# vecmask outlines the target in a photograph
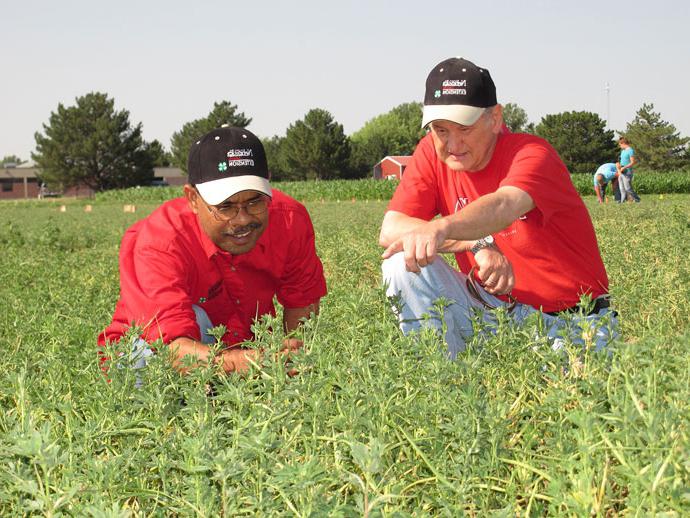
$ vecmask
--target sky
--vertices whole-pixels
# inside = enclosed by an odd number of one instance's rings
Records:
[[[685,1],[508,1],[420,0],[317,1],[123,0],[106,2],[99,0],[0,0],[0,157],[14,154],[27,161],[35,147],[34,133],[42,130],[59,104],[74,106],[76,98],[91,92],[103,92],[115,100],[116,110],[128,110],[132,124],[142,123],[145,140],[157,139],[168,149],[171,136],[187,122],[208,115],[216,101],[229,101],[253,121],[248,128],[261,137],[285,134],[286,128],[315,107],[328,110],[349,136],[368,121],[402,103],[423,100],[425,78],[434,65],[448,57],[461,56],[489,70],[496,84],[499,103],[515,102],[526,111],[530,121],[537,123],[544,115],[569,111],[594,111],[616,131],[623,131],[643,103],[649,103],[684,136],[690,136],[690,5]]]

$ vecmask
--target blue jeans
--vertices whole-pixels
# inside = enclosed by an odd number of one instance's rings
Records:
[[[136,370],[146,367],[149,358],[155,354],[151,349],[148,343],[140,337],[133,341],[129,359],[129,367]],[[207,313],[199,306],[193,304],[192,308],[194,311],[201,335],[201,342],[205,344],[215,344],[215,338],[207,333],[208,330],[214,327]],[[135,385],[138,388],[142,386],[141,378],[137,374]]]
[[[490,325],[496,324],[496,313],[488,310],[469,293],[466,284],[467,275],[453,269],[441,257],[416,274],[406,270],[402,252],[382,262],[382,270],[388,296],[399,301],[399,306],[394,305],[403,333],[407,334],[424,326],[436,329],[440,334],[445,326],[445,341],[449,358],[453,359],[464,350],[466,341],[473,336],[472,316],[479,312],[483,321]],[[568,316],[543,314],[544,329],[553,349],[563,348],[563,333],[572,328],[571,342],[585,345],[582,335],[584,320],[592,333],[592,341],[596,351],[605,349],[609,342],[617,336],[617,322],[615,313],[607,308],[586,316],[574,314]],[[539,312],[531,306],[518,303],[508,316],[516,324],[521,324],[529,315]],[[504,302],[477,286],[483,299],[493,306],[505,306]],[[443,320],[433,305],[439,298],[451,303],[443,309]]]
[[[620,198],[619,202],[624,203],[627,198],[628,193],[635,202],[641,202],[639,197],[632,187],[632,183],[633,173],[624,172],[619,175],[618,180],[620,187]]]

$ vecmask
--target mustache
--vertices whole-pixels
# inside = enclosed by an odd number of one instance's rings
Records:
[[[231,231],[222,232],[226,235],[233,236],[246,233],[261,228],[262,224],[255,222],[250,223],[250,224],[240,227],[235,228]]]

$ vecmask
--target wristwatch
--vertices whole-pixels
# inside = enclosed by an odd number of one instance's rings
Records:
[[[489,235],[487,237],[481,238],[471,247],[470,251],[475,255],[481,250],[485,248],[494,247],[494,240],[493,236]]]

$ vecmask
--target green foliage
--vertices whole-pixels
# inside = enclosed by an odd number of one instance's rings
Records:
[[[370,176],[374,165],[386,156],[411,155],[420,139],[424,136],[425,132],[421,126],[422,114],[422,104],[417,102],[400,104],[388,112],[371,119],[359,130],[351,135],[352,149],[351,164],[356,177]]]
[[[153,158],[154,167],[167,167],[171,166],[172,162],[172,156],[163,146],[158,140],[154,140],[148,143],[148,148],[150,153]]]
[[[271,181],[272,186],[301,201],[343,201],[387,200],[391,198],[399,182],[368,179],[354,180],[304,181],[300,182],[280,181]],[[690,193],[690,169],[658,173],[640,169],[635,174],[634,185],[638,194],[651,194]],[[162,202],[182,195],[181,187],[153,188],[135,188],[107,191],[96,195],[96,201],[115,201],[125,203]],[[584,196],[593,195],[592,178],[593,173],[573,174],[571,178],[578,192]]]
[[[644,169],[636,169],[634,176],[633,187],[638,194],[657,194],[680,193],[690,194],[690,167],[683,170],[663,172],[655,172]],[[591,195],[593,192],[593,184],[592,179],[594,171],[592,173],[574,174],[570,176],[576,188],[581,195]]]
[[[0,165],[1,167],[5,167],[9,164],[21,165],[22,164],[26,162],[22,160],[22,159],[15,155],[6,155],[0,161]]]
[[[690,148],[688,148],[689,137],[681,137],[674,125],[662,119],[660,113],[654,111],[654,105],[645,103],[638,111],[633,121],[628,124],[623,135],[628,139],[635,152],[638,161],[644,167],[656,171],[665,171],[678,168],[689,164],[688,155]]]
[[[181,169],[186,172],[188,156],[192,143],[208,132],[225,124],[237,127],[245,127],[249,125],[252,119],[245,116],[244,112],[238,112],[238,106],[234,105],[228,101],[214,102],[214,107],[206,117],[198,119],[185,123],[180,131],[173,134],[171,140],[171,145],[172,165]]]
[[[285,161],[283,150],[283,143],[286,137],[277,136],[277,135],[270,138],[261,138],[266,154],[271,181],[278,181],[289,177],[288,168]]]
[[[454,362],[447,361],[435,335],[401,336],[380,285],[380,250],[375,241],[386,202],[308,204],[329,285],[319,318],[304,328],[305,349],[293,359],[299,375],[290,379],[271,353],[281,347],[280,317],[256,324],[257,344],[270,354],[249,376],[221,376],[202,368],[183,378],[173,370],[164,348],[143,372],[144,389],[134,389],[135,377],[130,369],[111,368],[107,382],[96,363],[95,336],[108,322],[118,295],[117,249],[124,230],[158,205],[140,205],[136,214],[122,213],[122,204],[95,200],[92,213],[82,211],[83,201],[68,202],[64,214],[53,201],[0,202],[0,244],[3,250],[0,299],[8,302],[0,316],[0,516],[278,516],[686,516],[690,511],[690,372],[689,241],[667,237],[688,234],[689,196],[647,199],[641,204],[598,206],[591,195],[586,199],[597,231],[624,337],[609,356],[591,355],[565,375],[562,358],[536,339],[536,328],[502,326],[497,336],[475,343]]]
[[[344,134],[343,126],[335,121],[328,111],[316,108],[309,111],[302,120],[298,120],[289,126],[281,145],[281,152],[286,170],[286,177],[280,179],[301,180],[318,180],[344,178],[348,177],[349,170],[350,144],[348,137]]]
[[[396,181],[387,181],[370,179],[348,180],[306,181],[299,182],[283,181],[272,181],[271,186],[301,201],[320,201],[385,200],[390,199],[397,185]],[[162,188],[133,188],[100,193],[95,196],[97,201],[109,202],[113,201],[125,203],[162,202],[182,195],[182,188],[178,186]]]
[[[534,129],[533,124],[529,123],[527,114],[525,110],[515,103],[510,102],[503,105],[503,118],[506,125],[512,133],[533,133]]]
[[[114,111],[114,101],[102,93],[90,93],[76,99],[76,105],[68,107],[59,104],[56,112],[52,112],[48,124],[42,124],[45,134],[35,133],[36,151],[32,156],[41,171],[42,179],[52,186],[70,187],[83,183],[97,192],[104,190],[148,183],[153,178],[153,158],[148,145],[142,140],[142,123],[133,127],[130,123],[128,110]]]
[[[618,149],[614,140],[614,132],[605,129],[605,122],[595,113],[583,111],[578,112],[574,111],[544,116],[535,129],[536,134],[547,140],[557,151],[571,173],[581,173],[593,171],[601,164],[615,161]]]

